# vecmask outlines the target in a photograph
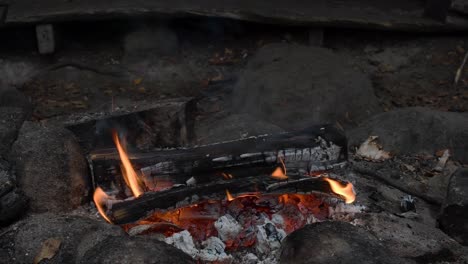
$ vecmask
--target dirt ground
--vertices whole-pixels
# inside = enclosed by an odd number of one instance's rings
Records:
[[[80,111],[98,111],[104,109],[118,108],[122,104],[141,104],[148,100],[186,96],[196,96],[212,91],[210,87],[216,84],[216,89],[227,87],[236,80],[237,75],[257,49],[271,42],[287,42],[308,45],[308,28],[298,28],[269,26],[214,19],[189,19],[178,21],[167,21],[163,23],[170,33],[164,32],[155,37],[145,36],[135,41],[151,43],[147,52],[139,52],[140,47],[126,47],[125,36],[134,31],[153,31],[162,25],[160,21],[120,21],[96,23],[63,24],[57,28],[59,39],[57,53],[43,57],[36,53],[33,28],[13,29],[3,33],[8,39],[0,44],[1,73],[3,83],[15,86],[32,98],[35,107],[34,118],[39,119]],[[406,106],[424,106],[445,111],[465,112],[468,107],[468,74],[465,70],[457,86],[453,84],[456,71],[467,49],[466,36],[454,34],[437,35],[331,29],[324,32],[324,46],[338,53],[353,56],[356,68],[370,76],[375,92],[385,110]],[[155,41],[170,46],[164,55],[157,51],[162,46]],[[175,34],[175,40],[169,35]]]

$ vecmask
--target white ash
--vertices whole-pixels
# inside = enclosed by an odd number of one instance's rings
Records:
[[[242,264],[255,264],[259,263],[259,259],[258,258],[255,254],[251,253],[249,253],[245,255],[244,256],[241,261]]]
[[[147,225],[142,224],[144,225],[138,225],[131,228],[127,233],[131,236],[139,235],[140,234],[146,231],[152,227],[153,226],[149,224]]]
[[[306,220],[307,222],[307,224],[312,224],[318,222],[320,222],[319,218],[318,220],[314,215],[309,215]]]
[[[274,251],[278,250],[281,246],[281,242],[286,236],[286,232],[282,229],[276,227],[274,223],[266,219],[265,224],[257,226],[257,238],[256,249],[259,254],[263,256],[266,255],[270,255]]]
[[[231,155],[229,156],[225,156],[214,158],[211,160],[214,162],[224,162],[232,160],[232,156]]]
[[[329,218],[330,218],[334,220],[350,220],[349,218],[355,217],[353,216],[358,213],[362,213],[366,208],[366,207],[362,205],[352,204],[339,203],[334,207],[329,207]]]
[[[178,208],[186,206],[191,204],[191,199],[190,197],[186,197],[185,199],[176,203],[176,208]]]
[[[206,262],[227,263],[231,263],[233,258],[232,255],[225,253],[225,245],[219,238],[215,237],[211,237],[201,243],[203,247],[201,250],[197,249],[193,241],[191,234],[186,230],[173,234],[172,236],[165,239],[166,243],[170,244],[186,253],[192,257],[192,258]]]
[[[279,263],[279,250],[276,251],[272,252],[271,252],[267,258],[263,260],[258,262],[258,264],[275,264]]]
[[[227,214],[219,218],[214,224],[219,236],[222,241],[227,241],[236,238],[241,231],[242,227],[231,215]]]
[[[187,187],[188,186],[192,186],[196,185],[197,182],[195,178],[193,177],[189,178],[186,182]]]
[[[196,202],[200,200],[200,197],[197,195],[195,194],[191,196],[191,199],[192,203]]]
[[[202,242],[203,249],[199,251],[198,258],[203,261],[206,261],[220,263],[230,263],[232,260],[234,258],[230,255],[225,253],[225,245],[219,238],[215,237],[209,237],[208,239]]]
[[[277,227],[284,228],[284,219],[282,215],[276,213],[271,216],[271,220]]]
[[[178,233],[173,234],[171,237],[167,237],[165,240],[166,243],[170,244],[186,253],[192,257],[192,258],[196,258],[199,253],[199,252],[196,248],[191,235],[187,230],[185,230]]]

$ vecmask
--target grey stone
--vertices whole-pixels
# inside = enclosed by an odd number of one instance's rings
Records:
[[[305,227],[295,231],[288,236],[283,242],[280,260],[280,263],[293,263],[297,264],[302,263],[364,263],[407,263],[409,262],[391,254],[387,251],[375,237],[362,228],[357,227],[345,222],[322,222],[304,226]]]
[[[447,191],[447,195],[443,207],[441,215],[439,219],[440,228],[457,241],[463,245],[468,246],[468,227],[467,223],[468,219],[468,169],[464,168],[459,168],[451,177]]]
[[[271,134],[283,132],[285,131],[277,126],[264,121],[259,120],[246,114],[235,114],[217,118],[210,118],[197,123],[195,126],[195,133],[197,137],[197,144],[206,144],[238,139],[244,138],[249,136],[253,136],[265,134]]]
[[[444,259],[440,259],[440,263],[444,263],[444,261],[456,263],[466,263],[468,260],[468,250],[462,246],[434,226],[424,224],[399,216],[383,213],[369,213],[358,217],[357,224],[363,226],[376,237],[378,238],[388,251],[400,257],[418,260],[431,255],[435,257],[441,254],[446,255]],[[448,250],[449,254],[443,253]]]
[[[362,143],[370,136],[378,136],[379,142],[383,147],[384,150],[389,151],[395,154],[420,154],[425,153],[433,155],[437,151],[448,148],[453,158],[463,162],[468,162],[468,119],[466,116],[458,113],[438,111],[420,107],[410,107],[396,110],[389,112],[378,114],[363,123],[348,133],[349,145],[352,149]]]
[[[289,44],[270,44],[260,49],[254,57],[249,61],[234,90],[234,108],[287,129],[292,129],[305,127],[319,123],[333,123],[338,122],[344,127],[352,126],[381,110],[371,84],[367,76],[350,66],[351,58],[343,55],[339,55],[327,49]]]
[[[5,89],[2,91],[0,91],[0,107],[15,107],[22,108],[28,115],[31,110],[32,109],[31,104],[28,98],[23,94],[17,90],[13,88],[9,87],[9,88]]]
[[[0,169],[0,197],[1,197],[15,188],[15,183],[10,174],[8,171]]]
[[[0,107],[0,158],[7,156],[10,149],[18,134],[20,128],[26,117],[26,113],[25,113],[24,109],[17,107],[11,107],[5,106],[7,107]]]
[[[24,214],[26,210],[28,204],[28,200],[21,190],[15,188],[0,197],[0,226],[4,226],[9,224],[16,220]]]
[[[88,172],[88,167],[81,149],[72,133],[64,128],[54,127],[47,127],[31,122],[25,122],[21,130],[17,140],[12,147],[11,156],[12,163],[16,168],[16,173],[18,185],[30,199],[30,207],[33,212],[63,212],[72,210],[85,202],[89,195]]]
[[[85,254],[80,263],[85,264],[144,264],[148,263],[157,264],[172,264],[195,263],[195,261],[188,255],[176,248],[158,240],[147,237],[110,237],[98,244]]]
[[[56,253],[47,263],[77,263],[79,259],[85,255],[87,251],[106,239],[111,236],[126,236],[120,227],[109,224],[101,220],[96,220],[81,216],[65,215],[57,215],[46,213],[44,214],[34,215],[20,222],[19,229],[14,237],[15,249],[15,257],[19,263],[32,263],[45,241],[52,238],[59,240],[61,242],[59,250]]]

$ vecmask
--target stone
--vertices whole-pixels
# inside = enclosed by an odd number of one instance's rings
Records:
[[[191,257],[180,250],[172,246],[158,240],[147,237],[120,237],[110,237],[96,245],[86,253],[79,263],[86,264],[142,264],[146,263],[159,264],[171,264],[196,263]]]
[[[363,227],[376,237],[385,247],[389,252],[403,258],[418,260],[422,259],[426,256],[433,256],[434,259],[442,257],[438,263],[454,262],[455,263],[466,263],[468,260],[468,250],[462,246],[434,226],[424,224],[399,216],[387,213],[368,213],[360,216],[355,221],[358,225]],[[428,262],[419,262],[423,264]]]
[[[21,129],[17,140],[13,145],[10,157],[12,164],[16,169],[17,182],[22,191],[30,198],[30,209],[34,212],[64,212],[72,210],[76,208],[87,200],[89,196],[89,185],[88,168],[85,158],[77,141],[73,134],[69,131],[60,127],[49,127],[31,122],[25,122]]]
[[[284,130],[277,126],[265,121],[258,120],[258,119],[246,114],[233,114],[218,118],[213,116],[195,123],[195,127],[196,143],[200,145],[225,141],[239,139],[252,136],[267,134],[274,134],[284,132]]]
[[[442,212],[439,218],[439,224],[441,229],[462,245],[468,246],[468,227],[467,223],[468,215],[468,168],[460,168],[451,176],[447,191],[447,195],[443,207]]]
[[[360,124],[358,127],[348,132],[349,147],[353,150],[363,142],[370,136],[378,136],[378,139],[384,150],[389,151],[397,155],[406,154],[410,155],[417,154],[428,154],[433,155],[438,151],[448,148],[453,159],[463,162],[468,162],[468,119],[466,116],[458,113],[437,111],[421,107],[409,107],[378,114]]]
[[[28,98],[23,94],[17,90],[13,88],[8,87],[2,91],[0,91],[0,107],[15,107],[22,108],[28,115],[31,111],[32,107],[30,102]]]
[[[9,172],[0,168],[0,197],[1,197],[15,188],[15,183]]]
[[[28,204],[28,200],[21,190],[16,189],[18,188],[14,188],[7,193],[1,196],[0,197],[0,226],[5,226],[10,224],[14,221],[21,217],[25,213]]]
[[[406,263],[408,262],[391,254],[387,251],[375,237],[362,228],[357,227],[345,222],[321,222],[308,225],[291,233],[283,242],[281,252],[280,263],[306,263],[310,264],[317,263],[395,263]]]
[[[19,130],[26,117],[26,113],[22,108],[5,106],[6,107],[0,107],[0,158],[5,158],[8,154],[10,150],[11,146],[16,139]]]
[[[269,122],[285,129],[298,129],[320,123],[338,123],[343,127],[351,127],[381,110],[371,84],[369,77],[353,68],[351,58],[335,53],[328,49],[316,47],[310,47],[293,44],[270,44],[260,49],[249,62],[241,75],[233,93],[233,106],[239,111]]]
[[[28,205],[28,200],[22,191],[18,190],[16,186],[15,176],[11,171],[9,164],[5,160],[0,159],[0,226],[7,226],[20,217],[25,213]]]
[[[53,257],[46,263],[76,263],[90,250],[96,245],[112,236],[125,236],[124,232],[119,227],[107,223],[102,220],[93,219],[82,216],[70,215],[57,215],[46,213],[45,214],[33,215],[25,219],[18,224],[18,229],[14,237],[15,249],[14,255],[18,263],[32,263],[45,241],[52,238],[60,241],[60,247]]]

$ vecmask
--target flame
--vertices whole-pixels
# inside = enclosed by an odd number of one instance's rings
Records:
[[[113,133],[113,137],[116,147],[117,147],[122,164],[123,168],[122,173],[124,177],[125,181],[130,188],[134,196],[136,197],[140,196],[143,192],[141,187],[138,181],[138,176],[131,163],[129,159],[127,154],[123,148],[121,144],[117,133],[115,132]]]
[[[94,193],[93,198],[95,204],[100,214],[107,222],[112,223],[112,222],[107,216],[105,212],[105,207],[107,207],[107,202],[109,201],[110,197],[110,196],[105,193],[100,187],[97,187]]]
[[[324,177],[324,180],[328,182],[333,192],[344,197],[345,198],[345,202],[349,204],[350,203],[354,202],[356,197],[352,184],[348,182],[344,187],[340,182]]]
[[[234,199],[234,198],[226,188],[226,194],[228,202],[229,201],[233,201]]]
[[[274,179],[283,180],[289,179],[288,178],[286,170],[286,167],[284,162],[282,158],[280,158],[280,161],[282,165],[282,169],[281,167],[277,167],[273,173],[271,175]]]
[[[229,173],[224,173],[223,171],[222,175],[226,180],[234,178],[233,177],[233,175]]]

